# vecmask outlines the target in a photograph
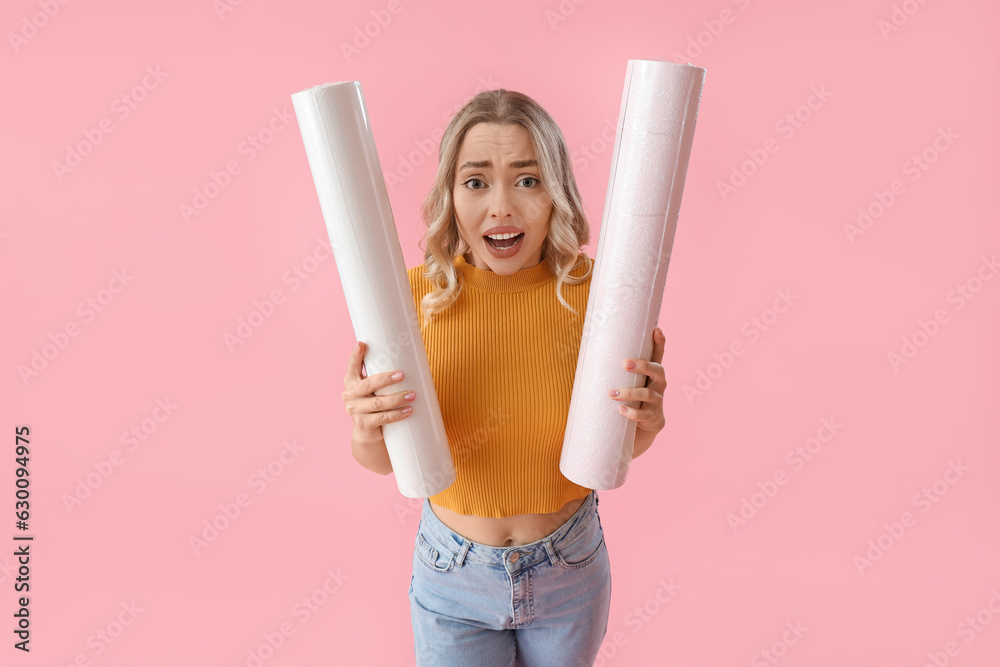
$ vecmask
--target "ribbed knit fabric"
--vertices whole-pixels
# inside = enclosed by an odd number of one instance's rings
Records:
[[[580,345],[591,280],[574,285],[562,284],[562,296],[577,312],[576,316],[558,301],[555,291],[556,278],[543,262],[507,276],[472,266],[460,255],[453,262],[462,285],[458,298],[427,325],[419,303],[433,286],[423,275],[424,264],[407,271],[457,476],[451,487],[430,497],[432,502],[460,513],[489,517],[555,512],[571,500],[586,496],[590,489],[571,482],[558,469]],[[589,267],[581,265],[571,275],[583,275]],[[413,410],[419,410],[419,396]]]

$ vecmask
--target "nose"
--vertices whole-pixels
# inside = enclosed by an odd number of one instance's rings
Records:
[[[512,206],[510,200],[510,194],[508,188],[501,184],[494,187],[490,203],[490,212],[491,218],[500,219],[506,218],[512,216]]]

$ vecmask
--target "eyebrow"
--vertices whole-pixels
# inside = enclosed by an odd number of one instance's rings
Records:
[[[488,160],[484,160],[480,161],[470,161],[463,164],[459,169],[460,172],[468,168],[492,168],[492,163]],[[537,160],[533,159],[529,159],[525,160],[519,160],[511,162],[509,166],[510,169],[519,169],[534,166],[538,166]]]

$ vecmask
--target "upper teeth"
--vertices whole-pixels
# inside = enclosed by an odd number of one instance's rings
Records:
[[[490,238],[496,240],[500,240],[509,239],[515,237],[519,235],[519,233],[505,233],[501,234],[492,234],[486,235]]]

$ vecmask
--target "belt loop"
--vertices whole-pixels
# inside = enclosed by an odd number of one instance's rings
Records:
[[[464,539],[462,546],[457,553],[456,562],[456,566],[462,566],[464,562],[466,555],[470,548],[472,543],[468,539]]]
[[[554,566],[558,564],[556,554],[550,538],[546,536],[542,542],[551,564]]]

